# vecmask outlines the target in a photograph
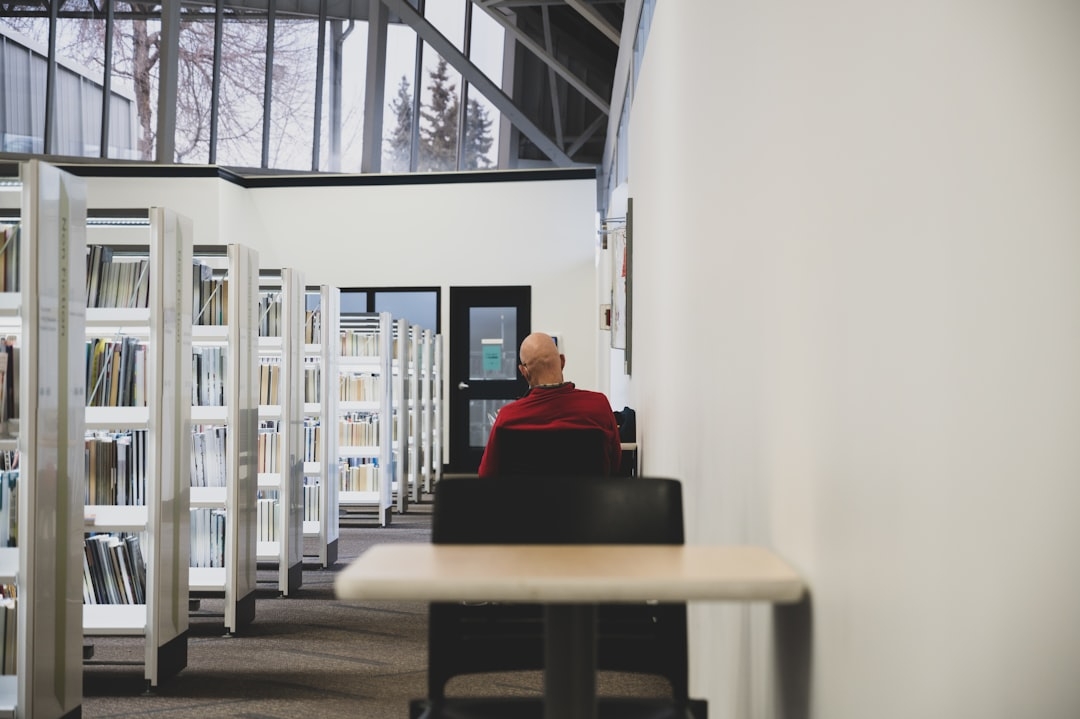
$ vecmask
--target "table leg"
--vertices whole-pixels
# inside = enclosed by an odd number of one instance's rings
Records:
[[[553,604],[545,606],[545,658],[544,685],[545,719],[595,719],[597,710],[596,687],[596,605]]]

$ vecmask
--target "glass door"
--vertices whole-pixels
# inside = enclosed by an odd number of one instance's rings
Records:
[[[524,394],[528,386],[518,372],[518,347],[531,330],[531,288],[527,286],[505,286],[501,287],[450,287],[450,371],[447,384],[449,429],[450,471],[456,473],[471,473],[477,470],[496,414],[501,407]]]

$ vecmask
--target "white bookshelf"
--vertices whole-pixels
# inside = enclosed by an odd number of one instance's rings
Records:
[[[419,372],[420,390],[419,394],[420,408],[420,436],[419,453],[420,479],[423,493],[430,494],[433,490],[435,433],[433,390],[434,386],[433,357],[435,346],[435,334],[430,330],[423,330],[420,340],[419,357]]]
[[[429,491],[433,491],[435,484],[442,479],[444,464],[443,448],[444,444],[446,411],[444,407],[443,397],[445,396],[443,365],[444,358],[443,337],[437,334],[433,338],[433,349],[431,362],[432,420],[432,455],[431,459],[432,487]]]
[[[294,594],[302,584],[303,538],[303,458],[304,424],[303,384],[305,288],[301,272],[286,268],[279,271],[262,270],[260,274],[263,285],[261,294],[267,304],[260,319],[259,355],[278,367],[276,403],[260,401],[259,419],[276,422],[278,444],[275,471],[258,473],[259,493],[271,501],[260,504],[260,510],[268,513],[265,523],[266,530],[257,543],[257,558],[259,562],[275,564],[278,571],[277,588],[284,597]],[[260,531],[264,526],[264,518],[259,516]],[[276,499],[276,511],[271,510]]]
[[[19,421],[11,421],[4,449],[18,448],[20,455],[18,515],[18,547],[0,550],[0,573],[5,583],[17,583],[16,674],[0,676],[0,716],[48,718],[80,716],[82,700],[82,581],[81,546],[83,487],[84,372],[81,361],[84,339],[85,297],[85,189],[82,180],[45,163],[34,160],[17,165],[17,176],[5,177],[10,186],[0,197],[5,222],[19,223],[17,288],[0,294],[0,325],[4,334],[15,336],[20,357],[14,392],[18,400]]]
[[[85,338],[134,338],[143,345],[145,406],[93,406],[84,408],[86,431],[144,430],[146,436],[143,500],[141,504],[85,504],[81,536],[93,533],[138,533],[146,571],[145,602],[141,604],[84,604],[82,623],[84,636],[142,636],[145,644],[144,677],[154,687],[187,666],[188,617],[186,612],[188,597],[188,507],[191,319],[190,269],[192,224],[188,219],[164,208],[152,208],[135,213],[96,210],[88,221],[87,232],[91,245],[108,246],[118,263],[126,256],[145,259],[149,281],[148,307],[139,309],[104,307],[86,309]]]
[[[393,503],[392,486],[394,479],[393,423],[393,339],[392,320],[388,312],[350,317],[348,323],[342,317],[340,332],[342,341],[338,364],[339,376],[344,379],[351,375],[369,375],[377,380],[378,392],[373,400],[350,400],[339,395],[338,417],[341,424],[346,414],[360,413],[377,421],[378,429],[375,441],[352,443],[339,432],[337,461],[340,472],[339,506],[344,512],[350,509],[376,512],[379,525],[387,526],[391,523]],[[344,466],[349,460],[359,461],[376,460],[378,465],[377,476],[371,486],[359,490],[346,484]],[[377,344],[377,351],[355,354],[348,349],[346,339],[354,335]]]
[[[218,246],[196,246],[192,256],[210,267],[216,279],[228,279],[227,302],[220,297],[206,298],[193,316],[192,345],[203,348],[219,348],[224,351],[223,384],[220,388],[223,398],[221,406],[204,406],[192,401],[191,424],[205,427],[225,427],[224,487],[203,487],[193,478],[190,509],[217,509],[224,518],[224,544],[221,548],[221,566],[191,566],[188,571],[190,595],[193,599],[211,598],[224,600],[223,621],[226,631],[235,635],[254,620],[256,605],[257,536],[256,531],[258,400],[258,300],[259,277],[258,256],[253,249],[237,244]],[[197,525],[190,528],[194,547],[203,536]],[[193,555],[191,561],[193,565],[204,559]]]
[[[393,323],[393,336],[394,348],[392,368],[393,378],[393,478],[392,490],[394,503],[398,513],[407,512],[410,500],[410,481],[412,474],[412,437],[409,429],[412,406],[412,354],[411,329],[406,319],[400,318]]]
[[[305,344],[305,354],[318,368],[318,401],[305,401],[304,412],[306,421],[317,419],[320,425],[320,442],[312,450],[312,456],[304,464],[305,483],[311,482],[315,485],[313,506],[305,506],[304,535],[307,542],[314,544],[314,552],[309,558],[324,568],[332,567],[337,561],[339,534],[338,432],[335,419],[338,415],[339,374],[338,369],[340,294],[338,288],[325,285],[308,289],[308,311],[317,312],[318,326],[318,341]]]
[[[408,401],[408,463],[407,467],[408,485],[411,501],[419,502],[421,489],[422,435],[423,426],[422,417],[421,375],[422,371],[421,360],[422,329],[414,325],[409,327],[409,346],[407,383],[408,387],[407,397]]]

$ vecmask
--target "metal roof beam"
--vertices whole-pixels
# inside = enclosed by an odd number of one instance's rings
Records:
[[[383,0],[384,4],[407,24],[442,57],[461,74],[464,79],[474,86],[518,129],[558,166],[568,167],[574,164],[564,152],[503,93],[501,89],[470,61],[444,36],[422,16],[405,0]]]
[[[618,112],[609,114],[603,158],[600,166],[602,178],[601,191],[605,192],[603,185],[608,179],[614,163],[614,156],[622,108],[625,101],[632,72],[634,47],[642,11],[643,0],[627,0],[624,10],[622,33],[612,84],[612,106],[619,108]]]
[[[478,3],[485,11],[520,43],[566,81],[606,115],[610,114],[610,106],[607,100],[593,90],[549,53],[540,43],[534,40],[523,31],[503,13],[493,9],[482,3]]]
[[[383,139],[383,123],[386,65],[387,35],[387,8],[381,4],[380,0],[372,0],[369,13],[365,91],[364,98],[364,117],[361,168],[362,173],[377,173],[381,171],[381,163]]]
[[[590,5],[582,0],[566,0],[566,4],[575,10],[614,44],[618,47],[620,40],[620,35],[619,30],[614,27]]]

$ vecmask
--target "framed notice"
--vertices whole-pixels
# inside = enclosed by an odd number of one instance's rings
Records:
[[[629,375],[631,371],[631,358],[632,268],[632,199],[628,199],[626,221],[624,227],[617,229],[612,236],[612,271],[612,298],[610,319],[611,327],[611,347],[625,350],[625,371]]]

